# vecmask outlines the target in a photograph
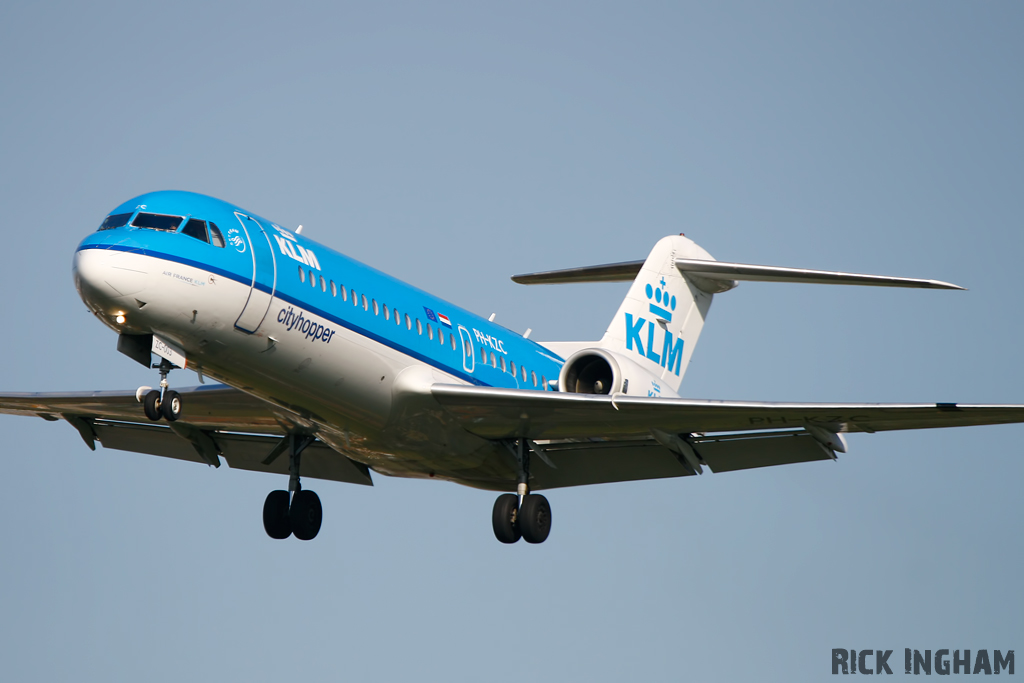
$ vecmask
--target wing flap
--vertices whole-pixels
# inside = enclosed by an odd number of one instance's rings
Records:
[[[691,476],[697,473],[687,465],[684,458],[652,438],[614,441],[565,441],[547,442],[539,445],[554,468],[539,460],[533,461],[531,487],[536,490],[605,483]],[[764,433],[750,433],[704,436],[687,439],[702,464],[718,473],[789,464],[833,460],[836,456],[803,429]]]
[[[695,474],[678,456],[652,439],[617,442],[579,442],[549,443],[542,446],[545,454],[555,466],[554,470],[537,458],[532,467],[531,487],[537,490],[583,485],[687,476]]]
[[[166,426],[96,421],[90,425],[97,440],[106,448],[153,455],[206,464],[211,464],[188,439]],[[285,475],[289,473],[288,457],[279,457],[267,466],[263,461],[280,442],[280,437],[207,431],[203,434],[212,440],[219,455],[224,457],[231,468]],[[302,452],[301,474],[305,477],[365,485],[372,485],[372,479],[368,468],[347,458],[320,442],[314,442]],[[217,461],[215,453],[210,459]]]
[[[106,448],[159,456],[206,464],[204,460],[187,440],[183,439],[167,427],[122,423],[95,422],[91,424],[96,438]]]
[[[692,445],[695,451],[714,473],[718,473],[780,465],[834,459],[834,455],[805,430],[770,433],[732,434],[694,439]]]
[[[214,438],[231,468],[288,475],[289,471],[288,456],[283,454],[268,465],[262,463],[281,439],[261,436],[215,434]],[[301,454],[301,473],[303,478],[309,477],[320,479],[372,486],[372,478],[367,467],[353,461],[320,442],[315,442],[306,448]]]

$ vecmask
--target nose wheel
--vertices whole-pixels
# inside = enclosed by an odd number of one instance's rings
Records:
[[[137,397],[143,403],[144,413],[150,421],[158,421],[162,418],[172,423],[182,416],[182,399],[179,393],[168,388],[167,375],[174,366],[166,359],[162,359],[161,363],[152,367],[159,369],[161,378],[159,390],[150,390],[143,395],[143,387],[137,392]]]

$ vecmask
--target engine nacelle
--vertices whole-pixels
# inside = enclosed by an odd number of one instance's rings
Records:
[[[658,387],[657,395],[676,395],[666,385],[663,389],[657,378],[644,370],[631,360],[602,348],[595,347],[580,350],[569,357],[562,369],[558,379],[559,391],[569,393],[605,395],[618,394],[648,395],[652,385]]]

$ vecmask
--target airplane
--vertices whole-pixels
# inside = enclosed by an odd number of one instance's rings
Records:
[[[269,492],[263,507],[263,525],[270,538],[312,540],[321,529],[323,510],[317,493],[303,487],[301,477],[372,485],[372,474],[443,480],[500,493],[491,512],[494,535],[502,543],[543,543],[551,533],[551,507],[540,491],[582,485],[697,475],[833,459],[847,451],[847,433],[1024,422],[1024,405],[789,403],[689,399],[678,393],[713,298],[744,281],[964,289],[941,281],[716,261],[685,235],[664,236],[644,260],[518,275],[512,280],[529,285],[575,282],[633,282],[601,340],[586,342],[537,342],[407,284],[269,220],[224,201],[187,191],[145,193],[118,206],[76,247],[73,281],[88,310],[117,334],[117,350],[158,373],[159,385],[130,391],[0,394],[0,412],[68,422],[88,444],[206,464],[288,475],[288,488]],[[172,390],[168,377],[174,369],[194,370],[201,385]]]

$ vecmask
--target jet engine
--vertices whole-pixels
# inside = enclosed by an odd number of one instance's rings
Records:
[[[562,369],[558,379],[559,391],[568,393],[606,395],[622,393],[629,394],[631,387],[633,394],[646,395],[652,382],[657,384],[657,379],[641,368],[631,360],[608,350],[595,347],[580,350],[569,357]],[[669,390],[665,393],[673,393]]]

